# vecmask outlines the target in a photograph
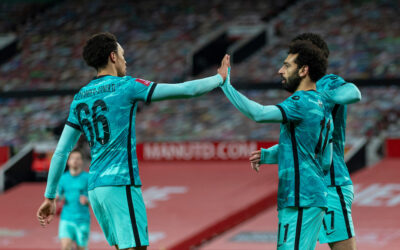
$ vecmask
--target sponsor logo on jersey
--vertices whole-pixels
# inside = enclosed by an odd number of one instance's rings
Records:
[[[322,101],[318,99],[317,101],[311,100],[313,99],[308,99],[308,101],[316,104],[321,108],[323,107],[323,105]]]

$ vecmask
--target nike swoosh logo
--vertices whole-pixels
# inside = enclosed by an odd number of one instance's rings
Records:
[[[331,232],[326,232],[326,235],[330,235],[335,232],[335,230]]]

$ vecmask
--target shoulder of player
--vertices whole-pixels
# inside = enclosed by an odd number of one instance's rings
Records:
[[[74,95],[73,100],[73,101],[77,99],[77,97],[79,97],[82,92],[85,91],[85,90],[88,86],[90,83],[80,88],[78,92]]]
[[[322,96],[320,92],[313,90],[309,90],[307,91],[298,91],[296,92],[290,97],[293,101],[294,102],[298,103],[300,108],[308,108],[311,106],[318,105],[319,107],[323,107],[326,101]]]
[[[318,92],[319,91],[330,90],[338,87],[346,83],[346,81],[341,77],[337,75],[333,74],[329,74],[322,77],[322,78],[318,80],[316,84]]]
[[[139,78],[137,78],[130,76],[123,76],[125,77],[120,77],[121,81],[123,84],[128,83],[137,84],[141,84],[147,86],[148,86],[152,83],[151,81]]]
[[[286,108],[298,110],[304,109],[303,108],[303,107],[306,106],[301,103],[305,100],[303,91],[297,91],[283,101],[282,103],[276,105],[279,107],[281,107],[284,109],[288,109]]]
[[[291,100],[295,102],[301,102],[305,100],[305,96],[306,97],[309,95],[309,91],[305,91],[301,90],[302,91],[297,91],[287,98],[287,99]]]
[[[91,86],[90,84],[91,84],[93,80],[91,81],[87,84],[79,89],[79,90],[73,97],[71,104],[71,107],[74,103],[75,105],[77,101],[81,99],[81,97],[82,93],[83,93],[88,90]]]
[[[124,76],[119,78],[123,81],[135,81],[136,78],[131,76]]]
[[[283,102],[277,105],[278,106],[283,106],[281,107],[290,106],[294,108],[298,109],[302,108],[303,105],[300,105],[304,98],[303,97],[303,93],[300,92],[302,91],[297,91],[294,93],[283,101]]]
[[[137,78],[132,76],[126,75],[127,76],[119,77],[121,81],[131,82],[135,82],[137,79],[141,79],[139,78]]]

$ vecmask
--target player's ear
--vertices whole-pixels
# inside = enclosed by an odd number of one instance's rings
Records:
[[[117,53],[113,51],[113,52],[110,53],[110,58],[111,62],[116,63],[117,57]]]
[[[309,73],[309,69],[308,65],[306,65],[302,66],[299,70],[299,75],[300,77],[304,77]]]

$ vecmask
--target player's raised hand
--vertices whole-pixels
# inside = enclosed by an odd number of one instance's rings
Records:
[[[230,66],[230,56],[227,54],[225,54],[225,55],[221,62],[221,66],[219,67],[217,72],[222,76],[224,83],[226,79],[228,74],[228,69]]]
[[[249,159],[251,163],[251,167],[257,172],[259,172],[261,156],[261,150],[256,150],[258,151],[253,151],[251,154],[250,158]]]
[[[45,201],[42,203],[37,212],[37,217],[42,227],[44,227],[51,222],[55,214],[56,210],[56,203],[55,199],[51,199],[45,198]]]

